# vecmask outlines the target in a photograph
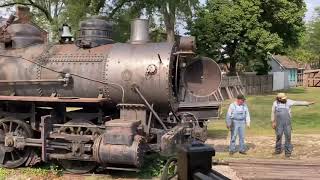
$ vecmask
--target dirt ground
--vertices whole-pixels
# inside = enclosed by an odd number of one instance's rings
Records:
[[[247,137],[246,142],[248,149],[247,155],[242,155],[237,153],[232,156],[229,155],[228,150],[229,143],[230,137],[214,139],[208,139],[206,143],[211,145],[215,148],[216,152],[216,156],[214,158],[215,161],[222,163],[227,163],[228,160],[257,158],[262,159],[285,159],[284,154],[278,155],[273,155],[275,143],[275,136],[261,136]],[[303,135],[299,134],[294,134],[292,137],[292,141],[294,149],[291,159],[300,160],[316,159],[320,159],[320,134]],[[237,172],[228,166],[219,165],[212,168],[233,180],[238,180],[242,179],[237,176]]]
[[[233,156],[229,156],[228,151],[230,137],[228,136],[224,138],[211,139],[213,138],[208,139],[206,143],[212,145],[216,151],[216,155],[215,159],[220,161],[237,158],[265,158],[270,159],[277,158],[285,158],[284,154],[278,155],[271,155],[274,151],[275,141],[275,136],[260,136],[246,137],[246,142],[248,149],[247,155],[234,154]],[[320,134],[312,134],[308,135],[292,134],[292,143],[294,148],[291,159],[309,159],[320,158]]]

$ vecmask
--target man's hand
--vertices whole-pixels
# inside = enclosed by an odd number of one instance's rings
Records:
[[[231,129],[231,125],[226,125],[227,129]]]
[[[316,103],[317,102],[311,101],[313,102],[309,102],[309,105],[312,105]]]
[[[272,128],[275,129],[276,127],[276,122],[272,122]]]

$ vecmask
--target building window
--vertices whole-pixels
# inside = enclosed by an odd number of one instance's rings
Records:
[[[289,81],[296,81],[296,70],[294,69],[290,69],[289,72]]]

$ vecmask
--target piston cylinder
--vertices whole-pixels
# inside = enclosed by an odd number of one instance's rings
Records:
[[[142,136],[136,135],[131,145],[124,145],[106,144],[102,143],[105,142],[104,138],[107,137],[103,135],[99,137],[95,143],[94,148],[94,157],[98,163],[106,165],[106,164],[129,165],[136,167],[141,167],[143,163],[144,147],[144,140]]]

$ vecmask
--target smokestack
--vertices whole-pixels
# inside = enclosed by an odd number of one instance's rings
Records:
[[[131,23],[131,34],[130,43],[133,44],[143,44],[149,42],[149,23],[147,19],[134,19]]]
[[[16,9],[16,15],[18,19],[19,23],[25,24],[23,23],[29,23],[31,20],[30,11],[29,7],[25,6],[17,6]]]

